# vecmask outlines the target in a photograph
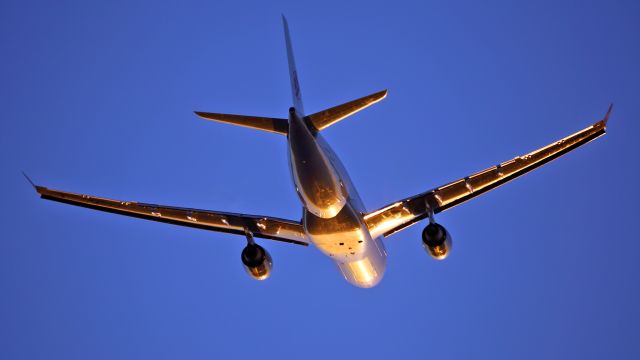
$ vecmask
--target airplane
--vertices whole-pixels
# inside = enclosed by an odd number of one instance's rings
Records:
[[[539,149],[414,196],[399,200],[370,212],[366,210],[345,168],[322,135],[323,130],[385,98],[388,92],[384,90],[307,116],[304,110],[287,19],[282,15],[293,104],[289,109],[287,118],[275,118],[203,112],[194,112],[201,118],[279,134],[286,138],[288,160],[292,179],[303,208],[302,219],[297,221],[273,217],[168,206],[146,203],[115,200],[51,189],[36,185],[27,177],[41,198],[107,212],[178,225],[245,236],[247,243],[241,253],[241,261],[248,274],[256,280],[264,280],[270,276],[273,264],[271,256],[262,246],[257,244],[255,238],[274,240],[305,246],[312,244],[335,263],[346,280],[357,287],[370,288],[379,284],[385,272],[387,254],[382,240],[422,220],[429,219],[421,235],[423,248],[434,259],[443,260],[451,253],[452,237],[446,228],[435,221],[435,215],[462,203],[508,182],[605,134],[607,122],[612,108],[611,104],[603,119],[586,128]]]

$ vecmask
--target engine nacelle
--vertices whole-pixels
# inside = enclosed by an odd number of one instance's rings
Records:
[[[422,233],[422,241],[425,251],[432,257],[437,260],[444,260],[449,254],[452,247],[452,240],[450,235],[446,229],[442,225],[435,223],[429,223],[424,229]]]
[[[245,269],[250,276],[257,280],[265,280],[270,276],[272,267],[272,259],[269,253],[262,247],[256,244],[248,244],[243,250],[241,254],[241,259]]]

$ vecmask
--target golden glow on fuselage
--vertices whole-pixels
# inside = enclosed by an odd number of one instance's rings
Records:
[[[315,140],[315,136],[305,123],[296,116],[291,115],[288,136],[289,158],[292,176],[298,194],[306,209],[315,215],[322,218],[332,218],[337,215],[347,202],[347,195],[339,175],[335,170],[332,163],[323,150]]]
[[[373,267],[369,258],[363,258],[365,259],[355,261],[348,264],[354,274],[356,275],[356,282],[363,284],[369,284],[373,283],[377,276],[376,269]]]
[[[334,260],[347,280],[354,285],[361,287],[371,287],[378,283],[382,277],[386,263],[386,256],[382,242],[372,238],[362,216],[366,212],[358,195],[344,167],[329,146],[313,128],[297,115],[295,111],[290,111],[288,140],[289,160],[293,180],[298,194],[305,209],[303,216],[303,227],[309,239],[326,255]]]

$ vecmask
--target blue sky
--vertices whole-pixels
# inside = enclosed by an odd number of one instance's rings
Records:
[[[0,160],[3,195],[0,247],[0,353],[5,359],[274,358],[531,358],[639,358],[640,276],[637,221],[640,117],[640,7],[636,1],[436,2],[244,1],[52,2],[4,0],[0,5],[0,106]],[[534,149],[583,128],[602,117],[610,101],[615,104],[608,135],[530,174],[438,217],[454,236],[454,253],[444,262],[433,261],[421,250],[419,225],[385,240],[390,259],[384,281],[372,290],[357,289],[344,281],[333,264],[315,249],[262,241],[275,260],[274,274],[267,282],[254,282],[243,272],[239,257],[244,238],[127,218],[39,200],[19,173],[25,169],[37,183],[53,188],[121,199],[299,219],[301,209],[289,176],[283,137],[199,120],[192,110],[284,117],[291,102],[280,13],[289,18],[306,110],[311,113],[388,87],[386,100],[324,131],[327,139],[344,161],[369,210],[426,190]]]

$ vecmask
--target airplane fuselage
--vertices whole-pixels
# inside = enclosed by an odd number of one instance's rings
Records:
[[[348,282],[360,287],[373,287],[382,279],[386,265],[386,251],[380,238],[372,238],[363,218],[366,210],[346,170],[325,139],[292,107],[289,112],[288,154],[291,173],[296,190],[304,208],[302,223],[307,236],[323,253],[333,259]]]

